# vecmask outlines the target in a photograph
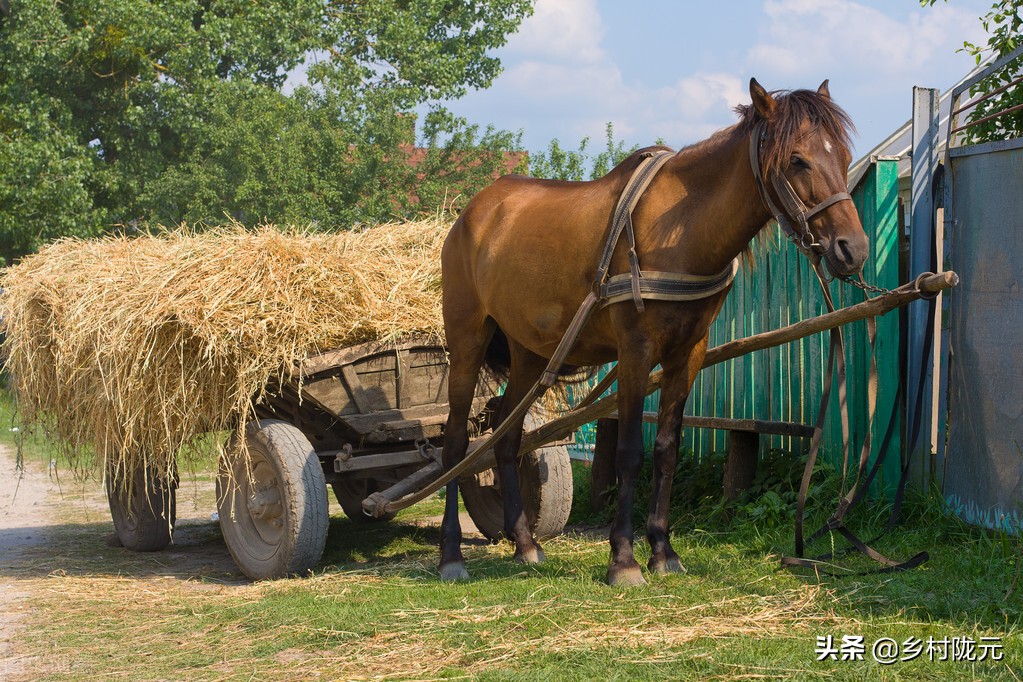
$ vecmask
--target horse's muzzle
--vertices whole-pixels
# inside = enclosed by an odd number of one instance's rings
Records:
[[[824,252],[825,260],[829,270],[836,276],[848,276],[860,273],[869,254],[869,241],[864,233],[853,237],[841,236],[834,238]]]

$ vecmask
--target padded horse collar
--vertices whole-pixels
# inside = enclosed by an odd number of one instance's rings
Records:
[[[647,153],[629,180],[618,201],[613,216],[611,229],[598,267],[595,284],[602,307],[618,302],[631,299],[640,313],[645,309],[643,300],[681,301],[702,299],[723,291],[731,284],[738,269],[738,258],[734,259],[722,272],[710,276],[644,271],[640,269],[632,220],[632,214],[640,198],[657,172],[675,153],[667,149]],[[608,273],[615,248],[623,232],[627,236],[630,272],[609,277]]]
[[[750,139],[749,156],[757,187],[763,202],[788,238],[796,247],[803,251],[812,262],[816,262],[824,253],[823,248],[809,229],[808,221],[836,203],[847,200],[852,201],[851,195],[847,192],[835,193],[812,208],[807,208],[785,176],[776,170],[768,174],[768,178],[785,210],[780,209],[770,197],[760,164],[759,149],[766,136],[766,120],[756,124]]]

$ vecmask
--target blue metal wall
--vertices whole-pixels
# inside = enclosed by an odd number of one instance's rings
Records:
[[[950,329],[949,392],[948,405],[949,443],[944,452],[943,493],[955,512],[970,523],[1018,532],[1023,525],[1023,353],[1023,157],[1023,139],[951,150],[951,205],[945,208],[951,268],[961,276],[960,284],[951,291],[949,303]]]

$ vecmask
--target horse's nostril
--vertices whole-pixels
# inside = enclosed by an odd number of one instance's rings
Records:
[[[855,262],[855,257],[850,247],[848,238],[838,238],[835,243],[835,248],[837,253],[843,262],[847,263],[851,263]]]

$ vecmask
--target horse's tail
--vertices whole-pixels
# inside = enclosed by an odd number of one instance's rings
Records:
[[[504,383],[508,378],[510,374],[511,363],[510,350],[507,337],[500,327],[496,327],[484,356],[484,364],[486,368],[499,382]]]
[[[496,379],[498,383],[505,383],[510,375],[511,365],[510,349],[507,337],[499,325],[495,330],[486,350],[484,358],[484,367],[492,378]],[[558,370],[558,386],[572,385],[590,381],[598,371],[598,367],[586,368],[564,365]]]

